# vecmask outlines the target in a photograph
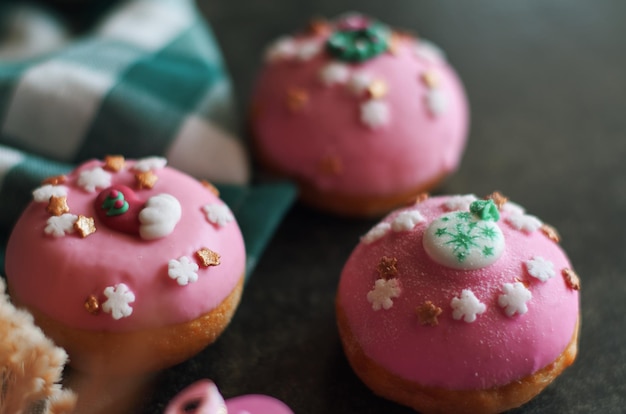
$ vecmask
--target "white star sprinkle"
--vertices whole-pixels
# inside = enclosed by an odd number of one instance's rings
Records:
[[[368,231],[365,235],[361,237],[361,241],[366,244],[370,244],[386,235],[390,231],[391,227],[390,223],[381,222]]]
[[[553,268],[553,264],[551,261],[547,260],[540,256],[536,256],[531,259],[525,262],[528,272],[532,276],[538,279],[543,282],[545,282],[549,279],[555,276],[555,272]]]
[[[38,188],[33,191],[33,198],[35,202],[48,202],[51,197],[54,196],[56,197],[67,196],[68,192],[67,186],[46,184]]]
[[[298,59],[302,61],[306,61],[311,59],[319,53],[321,49],[321,42],[314,40],[309,41],[302,41],[298,43],[296,50],[296,55]]]
[[[446,60],[446,56],[442,49],[430,41],[423,39],[419,39],[414,50],[416,55],[432,63],[435,63]]]
[[[267,50],[265,54],[265,58],[267,62],[272,62],[283,59],[289,59],[293,58],[296,54],[297,50],[295,42],[292,37],[285,36],[278,39],[271,44]]]
[[[444,114],[446,111],[448,106],[448,102],[446,94],[442,90],[438,89],[429,90],[426,96],[426,102],[430,112],[434,116],[438,116]]]
[[[469,210],[471,203],[477,200],[477,197],[473,194],[469,194],[465,195],[451,196],[443,205],[446,211],[464,211]]]
[[[541,227],[542,223],[537,217],[531,215],[525,214],[513,213],[505,218],[505,221],[517,230],[523,231],[527,233],[531,233],[537,231]]]
[[[195,282],[199,279],[197,273],[199,266],[187,256],[183,256],[178,259],[173,259],[168,262],[168,273],[169,277],[177,281],[178,285],[184,286],[191,282]]]
[[[111,174],[107,172],[101,167],[96,167],[92,169],[80,172],[77,182],[77,185],[81,187],[88,192],[95,192],[97,188],[105,188],[111,186]]]
[[[203,206],[203,210],[205,211],[207,218],[210,222],[215,224],[219,227],[222,227],[235,219],[227,205],[223,204],[214,203]]]
[[[369,291],[367,295],[367,299],[372,305],[372,309],[376,311],[382,309],[389,310],[393,305],[392,298],[396,298],[400,296],[401,290],[398,279],[395,278],[387,280],[382,278],[376,280],[373,290]]]
[[[137,171],[144,172],[161,169],[165,167],[167,163],[167,159],[163,157],[154,156],[152,157],[148,157],[137,160],[132,168]]]
[[[474,293],[468,289],[463,289],[460,297],[454,297],[451,302],[451,306],[453,309],[453,318],[459,321],[462,317],[465,322],[469,323],[473,322],[477,319],[477,315],[484,313],[486,309],[486,305],[478,300]]]
[[[384,125],[388,123],[390,119],[390,112],[388,104],[386,102],[379,100],[369,100],[361,104],[360,110],[361,114],[361,120],[364,124],[373,129]]]
[[[364,72],[356,72],[358,73],[353,73],[349,80],[347,85],[352,92],[357,95],[360,95],[364,93],[373,81],[372,77],[368,74]]]
[[[517,314],[521,315],[529,311],[526,302],[532,299],[532,293],[520,282],[516,282],[514,283],[504,283],[503,288],[503,294],[500,295],[498,299],[498,304],[505,309],[504,310],[507,316],[511,317]]]
[[[393,221],[391,225],[392,230],[396,232],[407,231],[412,230],[417,224],[427,221],[418,210],[410,210],[401,212]]]
[[[335,62],[331,62],[321,68],[319,75],[320,79],[326,86],[330,86],[334,84],[343,84],[347,82],[350,77],[350,71],[347,65]]]
[[[127,285],[123,283],[119,283],[119,284],[105,288],[104,295],[108,298],[102,305],[103,312],[110,313],[114,320],[118,320],[124,317],[128,317],[132,314],[133,309],[129,304],[135,301],[135,294],[129,289]]]
[[[508,201],[503,205],[502,210],[503,213],[514,214],[520,214],[520,215],[525,213],[525,208],[520,205],[514,202]]]
[[[50,235],[54,237],[62,237],[66,234],[74,232],[74,223],[77,221],[78,217],[72,214],[67,213],[59,216],[52,216],[48,218],[46,227],[44,229],[45,234]]]

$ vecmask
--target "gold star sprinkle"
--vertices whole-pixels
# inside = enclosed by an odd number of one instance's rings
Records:
[[[84,238],[92,234],[96,231],[95,222],[92,217],[87,217],[80,214],[74,224],[74,229],[80,234],[82,238]]]
[[[413,41],[417,40],[417,35],[416,33],[406,29],[399,29],[394,32],[398,38],[404,41]]]
[[[574,270],[568,268],[564,268],[561,272],[565,282],[568,287],[573,290],[580,290],[580,280],[578,276],[574,271]]]
[[[524,287],[529,288],[530,286],[530,282],[528,280],[517,278],[519,277],[515,277],[514,279],[515,281],[520,283],[524,285]]]
[[[201,180],[201,184],[210,191],[210,192],[219,197],[220,194],[219,191],[213,184],[206,180]]]
[[[319,163],[319,170],[323,173],[329,175],[340,175],[343,170],[343,166],[341,160],[338,156],[330,155],[323,158]]]
[[[67,179],[67,175],[56,175],[58,176],[49,177],[44,180],[43,180],[42,184],[57,185],[65,183]]]
[[[421,325],[427,325],[434,326],[438,325],[438,321],[437,317],[442,313],[442,309],[434,304],[430,301],[425,301],[421,306],[416,309],[418,320]]]
[[[411,198],[410,198],[406,204],[408,206],[412,206],[417,205],[421,203],[429,198],[429,193],[425,192],[422,192]]]
[[[309,96],[306,90],[299,88],[294,87],[287,90],[287,105],[289,109],[293,112],[297,112],[301,110],[309,101]]]
[[[48,203],[46,210],[48,213],[54,216],[59,216],[66,213],[70,211],[69,207],[67,204],[67,196],[51,196]]]
[[[437,88],[439,84],[439,77],[437,73],[431,70],[423,73],[422,73],[421,78],[422,82],[429,88],[432,89]]]
[[[200,262],[203,267],[216,266],[220,264],[220,258],[221,258],[219,254],[207,248],[203,248],[197,251],[196,250],[196,255]]]
[[[485,197],[486,200],[492,200],[498,209],[499,210],[501,210],[504,205],[508,200],[508,198],[504,196],[500,193],[500,192],[496,191],[491,194]]]
[[[321,36],[329,34],[331,30],[331,26],[327,20],[322,18],[317,17],[310,20],[308,26],[308,30],[313,34]]]
[[[119,155],[107,155],[104,160],[105,164],[103,168],[110,171],[117,172],[124,168],[125,164],[125,159],[123,156]]]
[[[98,299],[95,295],[92,295],[88,296],[84,303],[84,307],[87,312],[93,315],[97,315],[99,313],[100,309],[100,305]]]
[[[135,173],[135,177],[137,186],[139,189],[149,189],[153,188],[155,184],[158,180],[158,176],[149,170],[149,171]]]
[[[540,228],[541,232],[545,235],[552,241],[555,243],[559,243],[561,239],[559,234],[555,228],[549,225],[544,223]]]
[[[387,94],[388,90],[388,86],[384,81],[380,80],[375,80],[367,87],[367,93],[370,98],[374,99],[378,99],[383,97]]]
[[[397,265],[397,258],[391,257],[383,256],[380,260],[377,266],[377,271],[380,276],[381,277],[387,280],[394,277],[398,272],[396,265]]]
[[[393,32],[389,38],[388,41],[388,45],[387,50],[390,54],[395,55],[397,55],[399,51],[399,46],[402,39],[402,36],[395,32]]]

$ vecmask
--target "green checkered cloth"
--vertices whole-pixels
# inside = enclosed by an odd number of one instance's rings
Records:
[[[194,176],[216,183],[240,223],[247,244],[250,271],[294,197],[291,185],[247,186],[250,173],[246,146],[237,133],[237,120],[231,84],[213,35],[191,0],[134,0],[122,2],[101,19],[86,35],[76,39],[58,38],[55,50],[44,52],[37,50],[34,56],[7,59],[7,51],[15,52],[16,47],[0,40],[0,236],[5,238],[20,212],[32,198],[31,192],[46,177],[67,172],[80,162],[110,154],[121,154],[130,159],[160,154],[167,157],[169,164]],[[52,39],[41,19],[42,14],[31,10],[27,16],[35,27],[32,33]],[[30,54],[28,48],[43,44],[36,40],[17,49],[23,56]],[[259,211],[269,214],[260,219]],[[10,27],[5,19],[1,26]]]

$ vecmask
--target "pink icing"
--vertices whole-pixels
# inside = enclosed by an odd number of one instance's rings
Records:
[[[577,325],[579,300],[578,292],[568,287],[561,274],[561,270],[572,266],[560,247],[539,230],[530,233],[515,229],[505,221],[508,214],[505,208],[498,223],[506,242],[504,253],[495,263],[483,268],[472,270],[457,270],[437,264],[427,255],[422,243],[424,233],[429,223],[447,211],[442,205],[448,197],[433,197],[415,206],[426,220],[410,231],[402,232],[389,231],[385,236],[368,244],[361,242],[355,249],[344,267],[338,289],[338,301],[346,316],[349,326],[365,354],[394,374],[422,385],[455,389],[475,389],[504,385],[529,375],[551,363],[565,350],[572,338]],[[401,290],[390,309],[374,311],[366,297],[379,276],[376,269],[381,256],[397,257],[397,276]],[[532,296],[525,314],[509,317],[497,303],[504,283],[514,283],[518,280],[527,284]],[[486,305],[486,310],[470,323],[453,318],[452,298],[460,296],[463,289],[470,289],[480,301]],[[543,282],[529,275],[525,262],[538,255],[553,263],[555,276]],[[431,301],[442,310],[436,326],[421,325],[415,310],[426,301]],[[389,223],[403,210],[397,210],[382,220]]]
[[[142,240],[139,236],[122,233],[104,225],[96,215],[94,201],[102,189],[92,192],[86,191],[76,185],[79,172],[104,165],[101,161],[90,161],[69,175],[65,185],[68,189],[67,201],[72,214],[95,218],[96,232],[82,239],[76,232],[57,238],[44,234],[47,219],[51,216],[46,211],[46,203],[31,203],[24,212],[14,228],[7,247],[6,272],[11,295],[21,303],[38,310],[71,327],[90,330],[125,331],[159,327],[189,321],[214,309],[231,293],[244,273],[245,251],[241,232],[234,220],[221,227],[209,222],[202,207],[208,203],[224,203],[195,179],[169,167],[153,170],[159,179],[152,189],[135,190],[136,196],[144,202],[150,197],[163,193],[171,194],[181,203],[182,215],[171,234],[151,241]],[[102,310],[95,315],[85,311],[84,302],[91,295],[95,295],[102,305],[106,298],[103,293],[105,288],[124,283],[135,296],[130,316],[116,320]],[[205,246],[221,255],[219,266],[199,267],[197,282],[182,286],[168,276],[168,261],[186,255],[195,262],[195,252]],[[126,168],[118,172],[111,172],[111,185],[123,185],[136,189],[132,160],[126,161]]]
[[[442,59],[427,59],[414,52],[420,40],[405,38],[398,43],[395,54],[387,52],[360,64],[346,64],[352,73],[360,72],[368,74],[373,80],[383,80],[389,91],[381,99],[389,106],[389,121],[380,127],[371,128],[360,121],[360,105],[368,100],[367,93],[356,95],[347,84],[326,85],[320,81],[320,70],[330,62],[338,62],[322,51],[309,60],[303,61],[296,58],[280,58],[271,60],[260,73],[253,100],[259,111],[252,124],[259,148],[265,158],[283,172],[301,179],[320,189],[352,195],[388,195],[409,190],[434,180],[456,169],[464,146],[468,127],[468,108],[463,87],[453,69]],[[426,97],[431,89],[421,78],[425,72],[433,72],[439,80],[436,89],[444,95],[447,102],[445,112],[434,116],[426,105]],[[306,91],[309,100],[300,110],[291,111],[286,103],[287,92],[291,87]],[[342,166],[340,174],[325,174],[320,168],[320,161],[326,157],[338,157]],[[323,45],[328,35],[308,34],[293,38],[297,41],[316,41]]]
[[[293,414],[293,411],[280,401],[274,398],[263,395],[246,395],[237,397],[224,401],[214,383],[208,380],[202,380],[193,384],[182,391],[168,404],[164,414]],[[223,411],[225,406],[228,411]]]

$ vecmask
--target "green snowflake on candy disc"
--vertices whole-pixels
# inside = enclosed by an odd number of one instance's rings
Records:
[[[426,252],[433,260],[447,267],[468,270],[481,268],[491,265],[500,257],[504,250],[505,244],[503,235],[496,223],[499,217],[496,208],[495,215],[490,203],[485,203],[479,202],[473,203],[470,212],[453,212],[442,215],[430,224],[424,235],[423,241]]]

